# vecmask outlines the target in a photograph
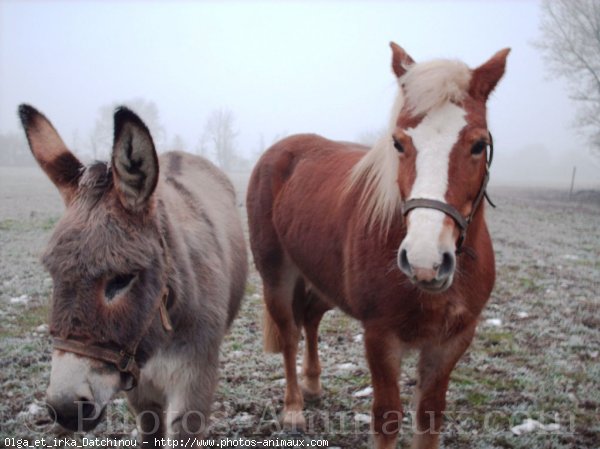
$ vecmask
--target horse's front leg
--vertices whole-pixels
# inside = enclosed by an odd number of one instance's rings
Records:
[[[440,432],[443,422],[443,414],[446,403],[446,394],[451,373],[457,362],[470,344],[474,334],[475,324],[458,335],[442,343],[425,345],[421,351],[418,367],[418,383],[413,401],[416,406],[416,427],[411,446],[412,449],[435,449],[439,447]]]
[[[372,407],[372,428],[374,436],[375,449],[390,449],[395,447],[402,420],[402,409],[398,381],[402,352],[402,348],[398,339],[392,332],[388,332],[374,325],[371,329],[366,326],[364,335],[367,360],[369,365],[374,393],[374,399]]]

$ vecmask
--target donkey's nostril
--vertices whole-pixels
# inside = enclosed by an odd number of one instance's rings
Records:
[[[84,397],[80,397],[77,401],[81,411],[81,415],[83,419],[88,419],[92,417],[96,414],[96,408],[94,403],[89,399]]]
[[[398,261],[398,265],[401,271],[405,273],[405,274],[409,276],[412,275],[412,269],[410,264],[408,260],[408,257],[406,249],[402,249],[399,254]]]
[[[437,273],[437,279],[445,279],[449,277],[454,272],[455,264],[455,257],[453,253],[448,252],[444,252],[442,258],[442,262],[439,266]]]

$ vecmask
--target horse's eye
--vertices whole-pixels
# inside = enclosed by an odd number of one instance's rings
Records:
[[[129,286],[132,281],[136,276],[133,274],[126,274],[124,275],[119,275],[115,276],[108,281],[106,285],[105,292],[105,297],[110,300],[111,300],[115,297],[117,293]]]
[[[393,142],[394,146],[399,153],[404,153],[404,147],[403,147],[401,142],[395,138],[393,138]]]
[[[474,155],[478,155],[483,153],[487,147],[487,143],[484,141],[478,141],[472,146],[471,150],[471,154]]]

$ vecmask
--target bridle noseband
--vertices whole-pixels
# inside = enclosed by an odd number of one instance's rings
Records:
[[[131,390],[139,383],[140,375],[140,368],[136,360],[136,356],[139,345],[148,332],[158,312],[163,327],[166,332],[171,332],[173,329],[167,308],[169,296],[169,289],[167,284],[168,274],[164,274],[163,279],[162,286],[159,294],[154,301],[153,313],[151,313],[143,324],[141,333],[130,343],[117,348],[104,346],[97,344],[92,344],[71,338],[61,338],[55,337],[53,340],[53,350],[59,350],[102,361],[113,365],[117,368],[119,372],[131,375],[133,381],[130,387],[125,390]],[[164,237],[161,236],[160,242],[164,252],[166,265],[165,273],[168,273],[170,268],[170,258]]]
[[[455,207],[445,202],[437,200],[425,198],[419,198],[411,199],[403,203],[402,208],[402,213],[404,217],[412,210],[418,208],[426,208],[438,210],[442,212],[453,219],[460,229],[460,233],[456,245],[456,254],[463,252],[463,245],[468,227],[472,220],[484,197],[492,207],[496,207],[487,194],[486,190],[489,179],[489,171],[493,158],[493,139],[491,133],[489,133],[489,154],[486,149],[486,158],[485,171],[480,188],[476,197],[472,204],[471,210],[468,216],[464,217]]]

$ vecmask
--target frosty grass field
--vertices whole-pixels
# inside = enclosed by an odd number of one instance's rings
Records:
[[[448,409],[442,442],[446,448],[600,448],[600,192],[579,191],[570,202],[564,191],[491,188],[490,193],[499,207],[486,210],[496,252],[497,280],[493,295],[484,312],[474,342],[453,373],[448,395]],[[57,193],[38,168],[0,169],[0,447],[7,438],[58,438],[66,435],[48,419],[44,406],[44,394],[50,371],[50,342],[46,322],[52,282],[39,263],[39,255],[63,209]],[[284,385],[281,356],[262,353],[261,326],[262,307],[260,278],[252,266],[241,311],[221,349],[221,379],[214,408],[209,437],[266,439],[287,436],[281,433],[275,418],[281,409]],[[327,438],[330,447],[358,449],[369,446],[370,378],[364,357],[360,325],[338,311],[329,313],[322,323],[320,348],[325,395],[319,402],[306,404],[308,431],[302,438]],[[112,401],[106,421],[91,434],[76,435],[79,439],[97,437],[130,438],[136,427],[122,395]],[[411,436],[410,394],[415,382],[414,372],[415,358],[410,356],[402,368],[401,389],[407,414],[398,447],[407,447]],[[243,201],[246,176],[237,176],[240,210],[245,222]]]

